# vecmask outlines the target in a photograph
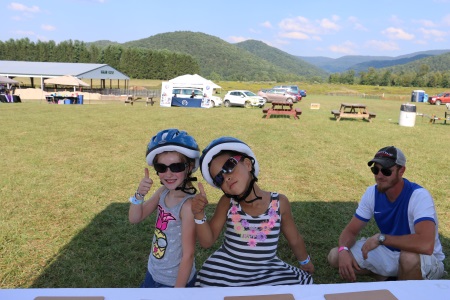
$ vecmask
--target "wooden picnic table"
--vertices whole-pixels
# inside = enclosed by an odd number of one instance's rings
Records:
[[[293,107],[293,103],[291,102],[279,102],[275,101],[271,103],[273,107],[263,109],[263,113],[266,114],[266,119],[269,119],[271,115],[284,115],[293,116],[295,120],[299,118],[297,117],[302,113],[301,109]]]
[[[373,121],[371,119],[376,117],[376,113],[372,113],[367,110],[367,106],[365,104],[353,103],[341,103],[340,109],[338,110],[332,110],[331,113],[335,116],[336,120],[337,121],[338,121],[342,118],[354,118],[365,119],[369,121],[369,122]]]

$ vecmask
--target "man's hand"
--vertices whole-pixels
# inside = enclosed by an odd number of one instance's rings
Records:
[[[344,250],[338,253],[339,259],[339,273],[342,279],[352,282],[356,281],[356,278],[355,269],[359,271],[361,269],[354,258],[350,251]]]
[[[364,259],[367,259],[370,251],[378,247],[379,245],[378,239],[379,235],[379,233],[378,233],[373,236],[367,239],[361,249],[363,256]]]
[[[203,219],[204,214],[204,209],[208,203],[207,197],[202,184],[198,183],[199,190],[199,194],[196,194],[192,201],[191,209],[193,214],[195,218],[199,220]]]

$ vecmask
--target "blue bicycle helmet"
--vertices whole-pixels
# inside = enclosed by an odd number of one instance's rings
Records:
[[[222,151],[233,151],[244,154],[249,157],[253,159],[254,172],[254,176],[257,177],[259,173],[259,165],[253,152],[248,145],[243,142],[237,138],[224,136],[216,139],[211,142],[202,152],[200,159],[200,168],[203,178],[213,187],[218,188],[214,184],[211,176],[209,170],[209,165],[213,158]]]
[[[159,132],[151,139],[147,147],[146,156],[146,160],[149,166],[153,166],[153,162],[156,155],[168,151],[175,151],[180,153],[191,159],[195,160],[195,165],[192,171],[193,174],[199,167],[199,161],[200,151],[197,143],[193,137],[187,134],[187,132],[176,129],[167,129]]]

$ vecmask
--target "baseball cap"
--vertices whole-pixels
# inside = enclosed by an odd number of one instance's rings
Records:
[[[399,149],[393,146],[389,146],[381,149],[376,153],[373,159],[368,162],[368,166],[370,166],[375,163],[379,163],[382,167],[389,168],[395,165],[405,166],[406,162],[406,158],[402,151]]]

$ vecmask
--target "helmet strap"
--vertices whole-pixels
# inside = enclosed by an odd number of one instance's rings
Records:
[[[253,171],[252,173],[253,177],[245,193],[240,197],[238,196],[240,195],[233,195],[225,193],[224,193],[228,198],[232,198],[236,200],[237,202],[241,202],[243,200],[247,203],[252,203],[263,198],[257,195],[254,187],[254,183],[258,181],[258,178],[253,175]],[[253,199],[249,200],[245,200],[250,194],[252,192],[252,190],[256,197]]]

